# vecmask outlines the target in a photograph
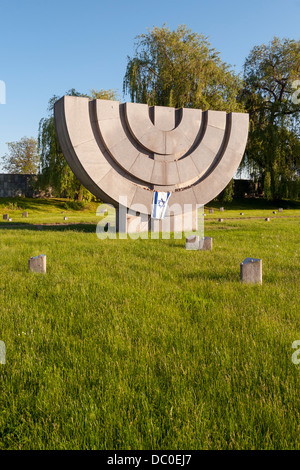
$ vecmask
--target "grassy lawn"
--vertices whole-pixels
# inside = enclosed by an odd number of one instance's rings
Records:
[[[30,224],[34,225],[41,224],[68,224],[72,223],[95,224],[100,220],[96,215],[97,208],[101,203],[93,202],[88,203],[84,209],[80,210],[81,209],[78,203],[62,199],[50,198],[52,199],[38,199],[16,198],[11,199],[5,198],[0,198],[0,224],[6,225],[8,222],[2,219],[4,214],[9,214],[13,224]],[[21,214],[26,210],[28,213],[28,218],[23,218]],[[64,217],[67,217],[67,221],[64,221]]]
[[[82,211],[75,210],[62,200],[0,200],[0,304],[0,339],[6,344],[6,364],[0,364],[0,449],[300,449],[300,365],[292,363],[292,342],[300,339],[299,290],[299,253],[300,205],[285,202],[283,213],[275,213],[279,206],[261,201],[246,201],[225,206],[223,214],[218,211],[220,204],[211,204],[215,214],[209,214],[206,207],[205,235],[213,237],[213,252],[185,251],[185,240],[98,240],[95,231],[97,203],[91,203]],[[263,258],[263,285],[242,285],[239,279],[239,264],[246,257]],[[28,273],[28,258],[42,253],[47,255],[47,275]],[[38,232],[36,224],[72,223],[64,226],[46,225]],[[12,223],[1,220],[3,213],[9,213]],[[28,210],[29,219],[21,219],[22,210]],[[223,224],[217,221],[218,216],[224,218]],[[268,224],[263,217],[272,217]]]

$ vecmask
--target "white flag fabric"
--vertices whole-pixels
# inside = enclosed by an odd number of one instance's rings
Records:
[[[163,219],[165,216],[166,211],[168,203],[170,196],[171,192],[160,192],[156,191],[154,194],[153,202],[152,207],[152,218],[157,219]]]

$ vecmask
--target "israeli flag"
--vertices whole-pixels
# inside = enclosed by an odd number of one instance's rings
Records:
[[[163,219],[165,216],[166,211],[168,203],[170,196],[171,192],[157,192],[157,190],[154,194],[153,202],[152,207],[152,218],[157,219]]]

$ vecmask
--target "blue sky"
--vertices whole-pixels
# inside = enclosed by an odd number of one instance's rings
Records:
[[[156,26],[162,26],[164,22],[171,29],[176,29],[179,24],[184,24],[195,32],[207,35],[212,46],[220,52],[222,60],[232,65],[237,72],[241,72],[245,58],[253,46],[268,42],[275,36],[299,39],[300,0],[225,0],[148,0],[123,0],[0,0],[0,79],[6,83],[6,104],[0,104],[0,172],[1,168],[1,158],[7,151],[6,142],[16,141],[24,136],[37,137],[39,120],[47,115],[47,102],[54,95],[62,95],[72,87],[85,94],[92,89],[117,89],[123,101],[127,99],[122,94],[122,84],[128,56],[133,54],[135,37]]]

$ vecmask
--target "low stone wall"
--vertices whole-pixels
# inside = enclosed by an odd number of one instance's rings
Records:
[[[34,192],[32,188],[32,183],[36,177],[35,175],[23,174],[0,174],[0,197],[14,197],[18,196],[31,197],[33,196]]]

